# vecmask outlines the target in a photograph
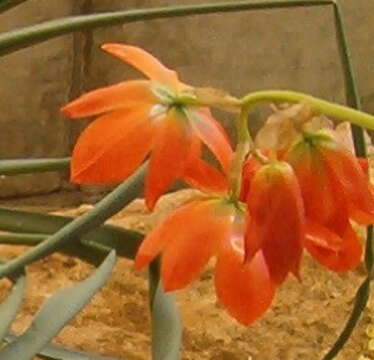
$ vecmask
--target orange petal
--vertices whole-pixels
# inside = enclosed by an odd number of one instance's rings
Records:
[[[189,159],[183,174],[183,180],[187,182],[191,186],[202,191],[207,192],[212,192],[223,193],[227,191],[228,187],[228,182],[226,177],[219,171],[205,161],[200,159],[201,155],[201,141],[195,136],[193,142],[191,146]]]
[[[240,252],[237,248],[229,244],[219,253],[216,266],[215,277],[215,283],[217,296],[220,301],[234,318],[241,323],[247,326],[262,316],[270,306],[275,292],[275,287],[271,280],[262,252],[258,252],[252,260],[248,263],[243,264],[243,251]]]
[[[127,63],[136,68],[146,76],[155,82],[169,86],[173,89],[178,88],[179,82],[178,77],[176,72],[167,68],[157,59],[153,55],[138,47],[121,44],[109,43],[102,46],[103,50]]]
[[[95,120],[85,129],[79,138],[73,151],[71,170],[71,179],[73,182],[86,184],[104,184],[122,181],[135,171],[150,150],[153,136],[153,127],[147,118],[149,111],[148,106],[134,111],[123,110],[110,113]]]
[[[217,120],[213,118],[208,108],[206,108],[197,110],[187,109],[186,114],[190,121],[192,127],[199,137],[207,146],[219,161],[222,168],[226,173],[229,170],[233,153],[226,132]]]
[[[163,255],[161,269],[161,276],[166,290],[169,291],[180,289],[186,286],[196,278],[207,263],[212,255],[214,255],[222,243],[228,238],[231,228],[231,207],[218,204],[216,200],[205,201],[200,202],[200,206],[195,208],[193,218],[184,218],[178,229],[174,229],[174,239],[167,246]]]
[[[368,225],[374,222],[374,195],[370,187],[368,179],[365,173],[356,158],[348,150],[342,149],[335,150],[321,149],[324,158],[334,185],[343,195],[348,205],[349,214],[352,219],[364,225]]]
[[[343,272],[352,270],[358,266],[361,260],[362,254],[362,247],[356,233],[355,233],[348,221],[347,224],[346,229],[340,241],[337,240],[338,235],[329,231],[328,229],[321,226],[319,228],[314,227],[312,235],[307,232],[305,246],[314,258],[320,263],[331,270],[337,272]],[[339,248],[335,245],[340,242]]]
[[[323,160],[318,150],[305,141],[302,141],[291,149],[291,150],[286,156],[286,160],[292,165],[299,182],[303,197],[306,216],[311,219],[317,222],[324,223],[329,222],[336,212],[336,203],[332,189],[332,185],[326,168]]]
[[[102,88],[86,93],[77,99],[64,106],[61,110],[67,116],[74,118],[84,117],[99,114],[106,112],[125,108],[128,109],[139,105],[143,106],[147,104],[152,105],[155,101],[155,97],[150,89],[150,82],[146,80],[133,80]]]
[[[190,163],[184,172],[183,179],[191,186],[199,190],[205,192],[224,193],[228,190],[228,185],[227,178],[219,171],[213,167],[203,160],[197,158],[194,163]]]
[[[369,164],[368,159],[364,158],[357,158],[357,160],[361,168],[367,177],[369,176]]]
[[[256,255],[263,245],[264,238],[263,237],[261,233],[260,235],[260,229],[258,228],[258,224],[252,219],[254,218],[250,218],[247,222],[247,227],[245,233],[245,262],[250,262],[255,255]]]
[[[240,197],[239,197],[241,201],[245,202],[248,196],[249,191],[251,182],[256,172],[259,168],[261,165],[259,161],[255,157],[251,156],[245,161],[245,162],[243,166],[242,173],[242,183]]]
[[[306,228],[306,240],[315,246],[319,248],[334,251],[339,251],[343,245],[343,241],[341,237],[336,234],[320,224],[316,223],[312,221],[307,221]]]
[[[372,212],[364,211],[356,207],[352,204],[351,203],[349,210],[350,218],[362,225],[368,226],[374,223],[374,215]]]
[[[158,126],[157,135],[154,140],[154,144],[145,187],[145,195],[146,203],[149,209],[153,209],[158,199],[168,188],[173,182],[182,176],[191,145],[191,138],[187,132],[182,119],[175,115],[173,111],[170,111]]]
[[[260,238],[256,240],[260,244],[272,278],[277,285],[283,282],[288,273],[292,272],[297,276],[302,253],[303,240],[305,235],[305,224],[304,211],[301,193],[296,177],[291,167],[286,162],[276,162],[264,166],[258,170],[252,182],[247,202],[251,220],[256,228],[256,235]],[[246,240],[248,249],[253,245],[249,244],[250,239],[247,236]]]
[[[155,227],[145,238],[142,242],[138,250],[135,260],[135,266],[137,269],[141,269],[148,265],[164,248],[172,240],[177,237],[184,236],[180,230],[184,227],[186,223],[193,224],[196,218],[196,213],[199,214],[206,209],[201,201],[194,200],[177,209],[172,213],[162,222]]]

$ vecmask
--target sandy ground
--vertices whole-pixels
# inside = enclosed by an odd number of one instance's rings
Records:
[[[352,299],[364,275],[363,267],[344,275],[336,275],[326,270],[313,261],[309,256],[305,256],[302,266],[302,282],[289,278],[279,291],[271,308],[261,320],[248,328],[239,324],[225,312],[216,301],[212,279],[213,275],[213,264],[209,265],[198,281],[185,290],[175,293],[184,324],[182,359],[199,360],[319,360],[338,335],[352,306]],[[150,359],[150,341],[149,318],[147,308],[147,273],[133,270],[131,261],[120,259],[117,263],[111,279],[89,304],[54,340],[59,344],[95,353],[116,356],[121,359],[132,360]],[[72,284],[87,277],[92,272],[92,267],[78,260],[56,253],[28,267],[28,278],[27,295],[13,328],[17,332],[22,331],[29,323],[42,302],[58,289]],[[191,196],[191,191],[185,190],[164,197],[153,214],[149,214],[141,200],[137,200],[108,222],[146,232],[176,206]],[[374,333],[374,301],[370,301],[354,335],[337,359],[342,360],[374,359],[373,342],[370,338]],[[0,245],[0,256],[14,257],[23,252],[26,248]],[[78,215],[90,209],[88,204],[78,208],[58,212],[67,215]],[[5,298],[9,284],[4,279],[0,284],[0,296]]]

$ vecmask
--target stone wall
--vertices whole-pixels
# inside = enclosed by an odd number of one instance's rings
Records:
[[[67,156],[85,122],[64,119],[57,110],[60,106],[84,91],[138,76],[133,70],[100,51],[99,47],[101,43],[117,41],[141,46],[158,56],[164,63],[178,71],[185,82],[200,86],[208,85],[225,89],[237,95],[241,95],[249,91],[272,88],[291,89],[305,92],[337,102],[344,102],[343,82],[335,38],[332,9],[325,7],[253,11],[141,22],[67,35],[4,57],[0,58],[0,118],[0,158],[41,157]],[[364,107],[368,111],[374,113],[374,68],[370,60],[374,58],[374,47],[371,41],[374,35],[374,2],[370,0],[340,0],[342,7]],[[59,1],[41,0],[30,0],[0,16],[0,31],[71,14],[171,5],[176,5],[176,0],[63,0]],[[66,174],[51,174],[19,176],[0,180],[0,196],[5,197],[54,191],[66,185]],[[183,0],[177,3],[191,4],[200,3],[204,1]]]
[[[59,115],[58,110],[60,104],[66,101],[71,95],[74,55],[73,36],[67,36],[54,39],[50,41],[0,58],[0,76],[1,80],[0,93],[1,130],[0,135],[0,158],[15,158],[60,157],[69,155],[71,125]],[[18,27],[40,22],[56,17],[69,15],[76,11],[74,0],[60,1],[58,6],[49,0],[30,0],[0,16],[0,30],[5,31]],[[55,191],[61,187],[63,174],[51,173],[16,176],[0,179],[0,196],[5,197]]]

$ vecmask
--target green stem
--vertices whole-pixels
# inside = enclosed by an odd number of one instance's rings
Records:
[[[246,1],[241,1],[194,5],[184,5],[180,6],[130,10],[78,16],[67,17],[38,24],[11,31],[0,35],[0,55],[4,55],[37,43],[78,30],[94,28],[154,19],[164,18],[181,17],[192,15],[198,15],[214,13],[235,12],[246,10],[252,10],[278,8],[307,7],[333,4],[332,0],[290,0],[281,2],[277,1],[258,1],[248,0]]]
[[[92,259],[97,252],[93,251],[87,251],[87,249],[95,250],[99,249],[101,253],[104,246],[110,250],[115,249],[118,255],[129,259],[133,259],[144,235],[135,231],[122,228],[111,225],[101,225],[101,226],[81,237],[72,243],[62,247],[60,251],[64,252],[70,255],[79,257],[83,260],[95,264],[97,259]],[[0,230],[8,233],[39,234],[51,235],[59,230],[74,220],[74,218],[57,215],[45,214],[0,208]]]
[[[4,277],[30,263],[48,255],[65,245],[75,240],[103,223],[109,218],[115,214],[131,201],[139,195],[143,188],[143,181],[147,165],[145,163],[129,178],[109,194],[102,200],[89,212],[75,219],[69,223],[52,235],[46,240],[24,254],[17,258],[8,262],[0,267],[0,278]]]
[[[367,232],[365,254],[365,263],[368,274],[356,293],[352,311],[342,331],[333,345],[323,358],[323,360],[332,360],[338,355],[350,337],[356,326],[366,305],[370,295],[370,284],[373,267],[373,227],[372,225],[367,228]],[[343,20],[338,4],[333,3],[335,26],[340,57],[343,69],[346,95],[346,101],[348,105],[356,109],[361,109],[361,104],[357,89],[356,82],[349,50],[346,39]],[[351,125],[356,155],[366,157],[367,153],[363,129],[355,125]]]
[[[323,360],[332,360],[338,354],[350,337],[357,324],[357,322],[365,308],[369,297],[370,285],[370,279],[366,278],[359,288],[357,292],[355,297],[354,306],[349,318],[343,330],[336,341],[333,346],[329,351],[323,358]]]
[[[230,195],[233,200],[237,200],[240,194],[241,185],[242,179],[242,169],[246,156],[253,145],[253,141],[250,134],[248,127],[248,122],[249,106],[243,106],[239,115],[236,121],[237,131],[237,143],[235,153],[234,153],[230,171]]]
[[[28,1],[26,0],[0,0],[0,12],[3,12],[12,8],[22,3]]]
[[[14,245],[35,246],[41,243],[45,240],[50,236],[46,234],[22,233],[0,233],[0,244]],[[82,239],[81,244],[88,249],[92,250],[97,250],[102,253],[106,254],[115,249],[109,246],[103,244],[96,241],[83,241]]]
[[[350,53],[345,34],[343,19],[338,6],[335,2],[333,5],[335,26],[339,53],[343,69],[345,86],[345,92],[347,105],[356,109],[361,109],[361,104],[356,84]],[[352,124],[352,130],[354,141],[355,151],[358,156],[365,157],[366,155],[366,145],[363,130],[358,126]]]
[[[346,120],[353,124],[364,127],[371,130],[374,130],[374,116],[355,109],[325,101],[306,94],[292,91],[274,90],[267,90],[265,91],[260,91],[251,93],[245,96],[241,100],[242,104],[246,106],[252,107],[260,103],[267,102],[278,102],[305,103],[311,106],[313,110],[314,110],[339,120]]]
[[[71,158],[67,157],[68,158],[61,158],[39,159],[28,159],[6,160],[0,160],[0,175],[12,175],[28,173],[35,173],[52,171],[65,170],[69,170],[70,162]]]
[[[18,233],[0,233],[0,244],[19,245],[35,246],[36,245],[48,238],[48,235],[44,234]]]

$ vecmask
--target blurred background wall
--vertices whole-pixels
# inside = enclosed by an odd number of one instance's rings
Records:
[[[236,95],[242,95],[250,91],[274,88],[301,91],[340,103],[344,102],[343,82],[335,38],[332,9],[327,7],[250,11],[238,13],[218,14],[142,22],[67,35],[0,58],[0,159],[15,158],[60,157],[69,155],[77,136],[87,122],[79,120],[68,120],[59,114],[59,107],[83,92],[102,86],[138,76],[136,72],[99,50],[100,43],[109,42],[124,42],[144,47],[162,60],[167,65],[177,70],[184,81],[193,85],[223,88]],[[30,0],[0,16],[0,32],[68,15],[127,9],[209,2],[217,2],[206,0]],[[338,0],[342,7],[363,105],[366,111],[374,113],[374,67],[372,61],[374,57],[374,0]],[[36,174],[0,179],[0,198],[55,192],[62,189],[74,189],[67,181],[67,174],[56,173]]]

